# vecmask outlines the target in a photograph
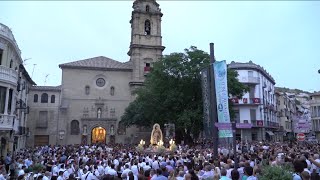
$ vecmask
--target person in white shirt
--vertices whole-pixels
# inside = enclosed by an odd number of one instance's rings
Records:
[[[100,176],[101,175],[105,174],[105,172],[104,168],[101,163],[103,162],[99,162],[99,164],[97,168],[99,172]]]
[[[5,170],[2,170],[0,176],[0,180],[6,180],[7,179],[7,175]],[[9,178],[8,177],[8,179],[9,179]]]
[[[155,170],[153,169],[150,170],[150,175],[151,179],[149,180],[153,180],[157,178],[157,175]]]
[[[105,169],[104,167],[104,174],[108,174],[106,173],[108,172],[110,168],[109,165],[106,165]]]
[[[158,163],[158,159],[156,156],[155,159],[152,163],[152,168],[156,170],[160,168],[159,161]]]
[[[81,177],[81,180],[87,180],[87,176],[88,178],[90,171],[89,173],[87,169],[85,169],[84,168],[83,173]]]
[[[147,161],[145,166],[143,166],[143,170],[146,171],[152,168],[151,167],[149,164],[149,161],[148,163]]]
[[[315,170],[317,171],[315,172],[319,174],[320,172],[320,168],[318,167],[313,163],[312,163],[311,167],[311,171],[312,173],[314,169]],[[320,161],[319,154],[314,154],[313,158],[315,162],[316,161],[318,163],[320,163]]]
[[[131,168],[131,172],[132,170],[133,174],[137,176],[138,174],[138,164],[136,161],[132,167]]]
[[[117,176],[117,173],[114,168],[115,168],[115,165],[113,164],[111,164],[111,168],[108,170],[107,174],[114,176]]]
[[[125,164],[125,168],[121,175],[121,178],[127,178],[128,177],[128,173],[132,171],[129,169],[129,165],[127,164]]]
[[[55,164],[52,169],[52,176],[57,177],[58,177],[59,169],[59,167]]]
[[[68,179],[70,174],[68,170],[65,170],[63,173],[63,177],[64,179]]]
[[[42,180],[50,180],[51,179],[50,174],[50,172],[46,171],[44,176],[43,176]]]
[[[63,171],[59,171],[59,175],[57,179],[58,180],[64,180],[63,175]]]
[[[23,170],[27,167],[23,166],[22,167],[22,168],[18,170],[18,177],[22,175],[25,175],[25,171]]]

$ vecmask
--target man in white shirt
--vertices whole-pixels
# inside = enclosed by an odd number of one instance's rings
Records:
[[[87,180],[87,176],[88,177],[90,172],[88,172],[88,170],[84,168],[83,171],[83,173],[81,177],[81,180]]]
[[[144,171],[146,171],[150,169],[151,169],[151,165],[150,167],[149,162],[146,162],[146,164],[143,168]]]
[[[59,171],[59,175],[57,179],[58,180],[64,180],[63,175],[63,171]]]
[[[315,168],[316,172],[316,173],[320,173],[320,168],[315,165],[312,163],[311,167],[311,171],[312,173]],[[313,159],[318,163],[320,163],[319,154],[314,154]]]
[[[158,159],[156,156],[155,159],[152,163],[152,168],[156,170],[160,168],[159,161],[158,163]]]
[[[50,172],[46,171],[44,176],[43,176],[42,180],[50,180]]]
[[[111,168],[108,170],[107,174],[111,175],[112,176],[117,176],[117,173],[114,168],[115,168],[115,165],[113,164],[111,164]]]
[[[26,166],[22,166],[21,170],[20,168],[18,172],[18,177],[22,175],[25,175],[25,171],[23,170],[27,167]]]
[[[129,165],[127,164],[126,163],[125,168],[121,175],[121,178],[127,178],[128,177],[128,173],[132,170],[129,169]]]
[[[132,170],[133,174],[137,176],[138,174],[138,164],[136,161],[132,167],[131,168],[131,172]]]
[[[52,172],[52,176],[58,177],[59,169],[59,167],[55,164],[54,166],[53,164]]]

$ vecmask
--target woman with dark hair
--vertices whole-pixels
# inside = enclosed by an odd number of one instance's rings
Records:
[[[240,175],[237,169],[233,169],[231,172],[231,179],[234,180],[239,180],[240,176]]]
[[[134,176],[132,171],[128,172],[128,180],[134,180]]]
[[[197,173],[196,175],[193,169],[191,169],[190,168],[189,173],[191,176],[191,180],[199,180],[199,176],[198,178]]]
[[[294,170],[293,179],[294,180],[302,180],[301,175],[299,175],[303,172],[304,168],[304,163],[300,160],[295,160],[293,163]]]
[[[144,171],[142,167],[140,167],[138,173],[138,180],[145,180],[148,178],[144,175]]]

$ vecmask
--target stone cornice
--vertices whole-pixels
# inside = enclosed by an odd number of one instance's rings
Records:
[[[79,69],[94,70],[100,70],[115,71],[122,71],[131,72],[132,70],[133,69],[119,68],[115,68],[99,67],[89,67],[81,66],[77,66],[71,65],[73,66],[65,65],[60,65],[58,66],[62,69]]]
[[[240,63],[232,61],[229,65],[228,63],[228,68],[238,70],[255,70],[259,72],[265,76],[271,83],[275,84],[275,80],[273,78],[264,68],[259,65],[256,64],[251,61],[250,61],[247,63]]]

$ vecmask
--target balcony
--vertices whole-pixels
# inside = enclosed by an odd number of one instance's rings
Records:
[[[10,115],[6,115],[0,114],[0,130],[12,130],[13,128],[14,122],[14,118],[15,116]]]
[[[150,66],[146,66],[145,68],[144,66],[144,75],[148,74],[149,72],[150,74],[151,68]]]
[[[251,120],[252,126],[255,127],[263,127],[263,121],[261,120]]]
[[[273,128],[278,129],[279,127],[279,123],[267,121],[266,123],[266,127],[269,128]]]
[[[233,104],[246,105],[260,105],[261,101],[260,98],[245,98],[241,99],[235,98],[230,98],[230,100]]]
[[[254,84],[259,84],[260,82],[260,78],[258,77],[252,77],[246,76],[248,77],[241,77],[241,79],[239,80],[241,83]]]
[[[0,65],[0,80],[6,82],[15,86],[17,85],[18,79],[18,73],[13,69]]]
[[[18,132],[15,134],[20,135],[25,135],[26,133],[26,128],[22,126],[18,126]]]

